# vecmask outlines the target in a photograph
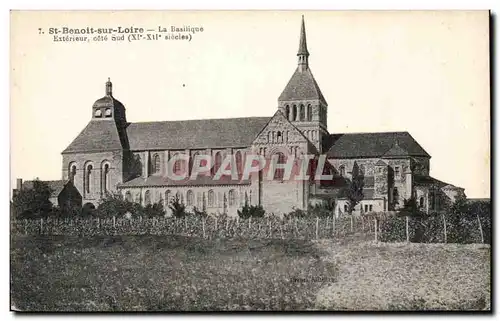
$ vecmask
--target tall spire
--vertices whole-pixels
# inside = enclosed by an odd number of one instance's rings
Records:
[[[297,55],[298,57],[298,63],[299,71],[303,71],[308,69],[308,61],[309,53],[307,47],[306,34],[305,29],[304,16],[302,15],[300,38],[299,47]]]
[[[106,95],[108,96],[112,96],[112,84],[109,77],[108,76],[108,81],[106,83]]]

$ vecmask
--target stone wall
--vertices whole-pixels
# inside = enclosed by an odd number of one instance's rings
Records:
[[[230,216],[237,216],[237,210],[244,206],[246,199],[250,205],[256,205],[257,201],[254,193],[250,185],[226,185],[222,186],[202,186],[148,187],[120,188],[120,191],[125,199],[139,203],[143,205],[147,205],[147,193],[149,193],[149,203],[162,203],[167,215],[173,215],[168,205],[178,194],[183,204],[185,204],[187,212],[193,212],[195,206],[199,210],[205,209],[209,214],[221,214],[225,213]],[[188,193],[193,193],[192,203],[188,204]],[[213,197],[213,203],[208,201],[211,194]],[[233,202],[230,197],[231,193],[234,195]]]
[[[76,164],[76,174],[74,178],[74,184],[78,191],[82,196],[83,200],[83,204],[90,202],[97,206],[100,199],[104,196],[103,175],[102,176],[104,165],[106,162],[110,166],[108,175],[110,192],[117,192],[117,184],[123,183],[123,151],[114,151],[112,152],[84,153],[78,154],[63,154],[62,171],[62,179],[66,180],[70,178],[70,166]],[[90,177],[90,190],[88,193],[84,187],[85,168],[88,164],[92,164],[92,169]]]

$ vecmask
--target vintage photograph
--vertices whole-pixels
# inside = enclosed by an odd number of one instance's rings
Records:
[[[490,50],[490,11],[10,11],[10,307],[15,312],[290,311],[466,311],[491,312],[491,276]]]

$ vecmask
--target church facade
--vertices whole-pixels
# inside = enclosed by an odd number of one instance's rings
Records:
[[[226,213],[233,216],[245,204],[262,205],[268,213],[284,214],[296,209],[306,209],[311,204],[328,202],[334,205],[336,215],[347,211],[347,202],[338,192],[352,177],[353,170],[361,173],[364,181],[363,199],[355,209],[357,213],[395,209],[403,205],[403,200],[415,197],[419,205],[426,211],[436,210],[462,193],[463,189],[430,177],[430,156],[413,138],[408,132],[395,132],[330,134],[327,127],[328,105],[311,71],[304,23],[302,19],[298,54],[298,64],[291,78],[279,98],[276,112],[270,117],[260,117],[174,121],[128,122],[124,105],[113,96],[111,81],[106,82],[105,96],[97,100],[92,107],[92,117],[88,124],[62,153],[62,180],[71,180],[82,196],[84,203],[96,204],[109,193],[120,193],[128,200],[145,204],[162,202],[167,210],[170,201],[176,196],[186,205],[188,211],[196,207],[211,213]],[[276,158],[282,163],[288,157],[298,158],[309,155],[326,157],[327,171],[332,175],[334,184],[316,180],[297,180],[267,179],[260,174],[250,179],[242,176],[243,164],[249,155],[260,155],[267,159]],[[184,155],[191,159],[204,155],[209,156],[211,169],[208,175],[200,175],[194,179],[174,180],[169,173],[192,172],[192,161],[176,162],[171,167],[169,161],[180,155]],[[214,179],[215,174],[228,155],[233,161],[230,171],[235,173],[222,179]]]

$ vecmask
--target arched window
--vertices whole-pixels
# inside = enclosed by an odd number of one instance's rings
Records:
[[[74,178],[76,175],[77,168],[75,163],[73,162],[69,164],[68,169],[68,180],[74,182]]]
[[[180,203],[184,203],[183,196],[180,192],[179,190],[176,194],[176,199],[178,199]]]
[[[132,202],[133,200],[132,195],[130,191],[127,191],[125,195],[125,200],[128,202]]]
[[[171,199],[171,191],[169,190],[168,189],[165,193],[165,208],[166,208],[170,205]]]
[[[286,169],[280,168],[276,168],[274,172],[274,179],[279,180],[283,180],[284,174],[284,170]],[[277,157],[277,164],[284,164],[286,163],[286,159],[285,155],[281,152],[278,152],[276,153]]]
[[[236,194],[235,190],[231,189],[228,194],[228,202],[230,207],[232,207],[236,205]]]
[[[98,118],[102,117],[102,111],[99,109],[96,110],[94,115],[96,115],[94,116]]]
[[[161,191],[158,191],[157,194],[157,201],[154,203],[162,204],[162,206],[164,202],[163,201],[163,195]]]
[[[344,206],[344,212],[348,212],[348,206],[346,203]]]
[[[213,190],[209,190],[208,193],[208,207],[214,207],[215,201],[215,195]]]
[[[279,131],[277,132],[276,141],[278,143],[282,143],[283,141],[283,136],[281,131]]]
[[[161,169],[161,165],[160,158],[159,154],[154,154],[153,157],[153,173],[159,173]]]
[[[174,174],[178,174],[177,175],[181,174],[182,168],[182,159],[177,158],[173,166],[173,170]]]
[[[105,111],[105,117],[111,117],[111,109],[107,108]]]
[[[424,207],[424,198],[422,197],[420,197],[419,204],[420,207]]]
[[[360,165],[359,166],[359,173],[363,175],[365,174],[365,166],[366,165],[362,164]]]
[[[305,109],[304,105],[301,104],[300,106],[299,113],[299,120],[301,120],[301,121],[305,120]]]
[[[110,167],[108,163],[105,163],[102,169],[102,189],[104,193],[109,192],[109,175]]]
[[[203,197],[205,195],[201,192],[198,192],[197,195],[196,199],[197,201],[197,205],[198,209],[203,209],[204,205],[204,203],[203,205],[204,201]]]
[[[339,168],[339,172],[340,176],[343,176],[341,177],[345,176],[345,166],[343,165],[342,164]]]
[[[285,110],[285,115],[288,121],[290,114],[290,109],[289,105],[286,105]]]
[[[217,152],[215,155],[214,160],[214,164],[212,168],[212,175],[215,175],[216,173],[219,169],[222,163],[222,156],[220,152]]]
[[[148,190],[146,190],[144,196],[144,202],[145,204],[143,205],[150,205],[151,203],[151,198],[150,191]]]
[[[310,121],[312,120],[312,106],[309,104],[308,103],[307,110],[307,120]]]
[[[238,175],[238,178],[240,178],[243,172],[243,168],[242,155],[240,151],[237,151],[235,157],[236,166],[236,170]]]
[[[85,192],[87,193],[91,193],[92,187],[92,174],[93,166],[92,164],[88,164],[85,171]]]
[[[187,191],[186,200],[186,205],[188,206],[192,206],[194,203],[194,193],[190,190]]]
[[[293,105],[291,119],[291,121],[295,121],[297,116],[297,106],[295,105]]]

